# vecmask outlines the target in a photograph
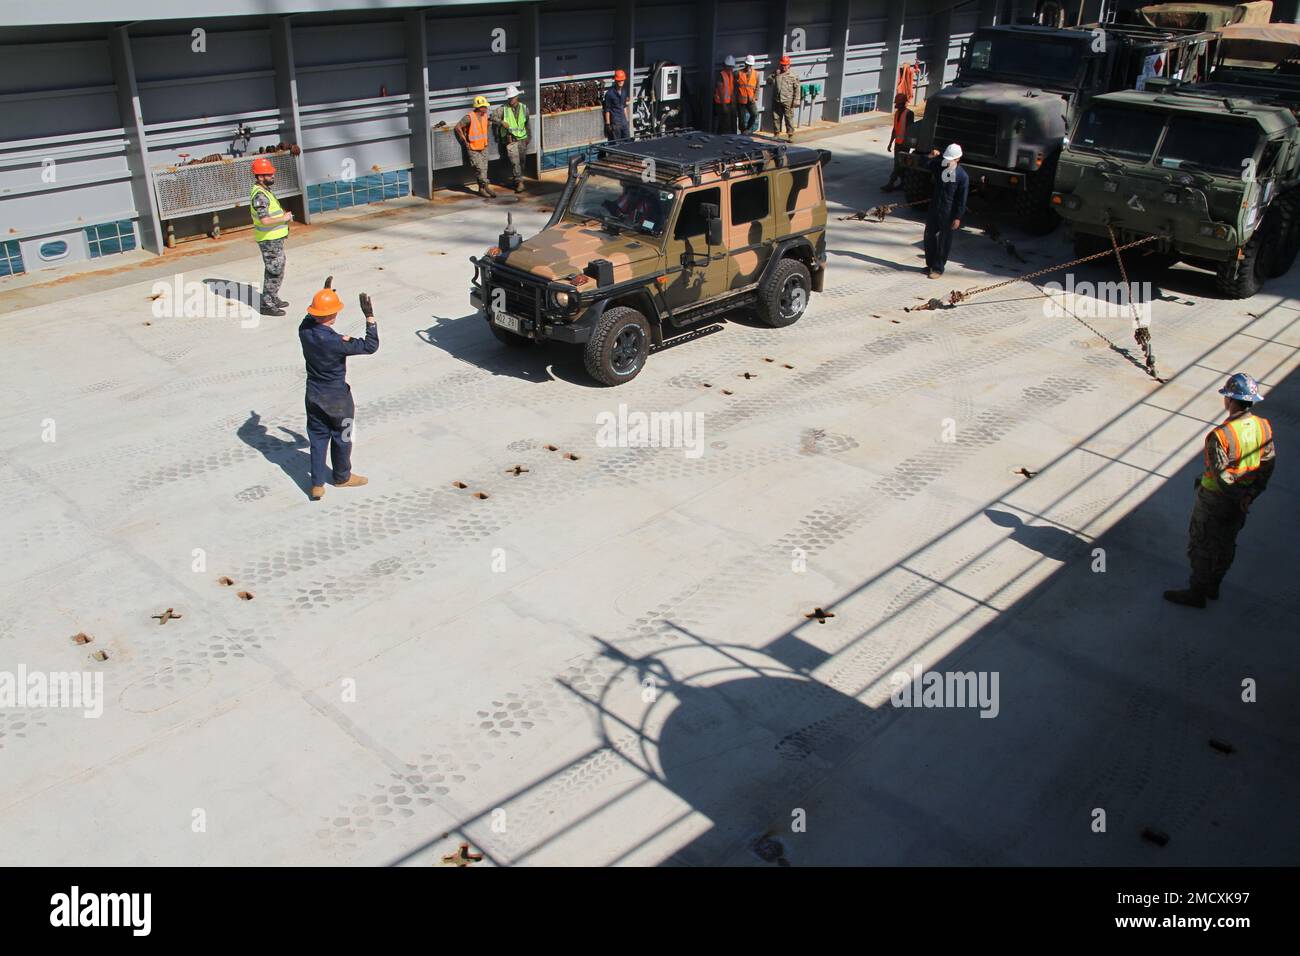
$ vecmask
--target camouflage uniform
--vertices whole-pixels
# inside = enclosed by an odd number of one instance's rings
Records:
[[[790,136],[794,134],[794,110],[799,98],[800,86],[799,80],[790,69],[773,75],[774,92],[773,115],[774,133],[780,135],[783,123]]]
[[[476,150],[466,148],[470,164],[474,171],[477,179],[477,183],[480,190],[490,188],[488,178],[488,168],[489,164],[488,149]],[[458,128],[468,137],[470,126],[469,118],[467,114],[458,124]]]
[[[510,163],[513,184],[518,184],[524,177],[523,170],[527,154],[530,136],[526,135],[521,139],[516,139],[505,124],[505,105],[493,109],[490,115],[491,123],[501,131],[503,150]],[[523,122],[528,123],[527,113]],[[531,132],[526,124],[526,132]]]
[[[1264,491],[1275,466],[1275,444],[1270,440],[1261,449],[1259,466],[1248,485],[1236,483],[1228,469],[1236,463],[1230,461],[1226,450],[1211,431],[1205,442],[1205,467],[1217,477],[1218,490],[1207,489],[1198,475],[1193,509],[1190,521],[1188,555],[1191,567],[1190,590],[1210,596],[1217,595],[1220,583],[1233,562],[1237,535],[1245,523],[1247,514],[1242,508],[1243,502],[1260,495]],[[1229,418],[1246,417],[1252,413],[1247,409]]]
[[[264,308],[275,308],[279,302],[278,296],[282,283],[286,265],[284,238],[260,241],[258,245],[264,264],[264,276],[262,284],[261,303]],[[252,201],[259,219],[263,219],[270,214],[269,201],[264,194],[258,193]]]

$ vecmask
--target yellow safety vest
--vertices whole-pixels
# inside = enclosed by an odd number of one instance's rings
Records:
[[[513,111],[508,103],[503,106],[502,118],[509,133],[514,139],[523,139],[526,135],[528,114],[526,105],[521,102]]]
[[[1220,424],[1211,434],[1225,450],[1228,461],[1227,473],[1234,476],[1234,484],[1248,487],[1254,480],[1261,461],[1263,448],[1272,440],[1271,427],[1266,420],[1252,414],[1247,414]],[[1221,491],[1222,487],[1213,466],[1213,460],[1207,446],[1205,468],[1201,481],[1201,486],[1210,491]]]
[[[283,213],[283,209],[274,194],[259,184],[254,184],[250,193],[250,213],[252,221],[255,239],[259,242],[285,238],[289,232],[288,222],[276,222],[263,225],[259,218],[253,202],[260,191],[268,197],[269,205],[268,214],[273,217]]]

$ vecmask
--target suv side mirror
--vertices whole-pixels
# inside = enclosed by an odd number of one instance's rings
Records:
[[[723,241],[722,221],[720,217],[710,217],[707,222],[707,243],[711,246],[720,246]]]

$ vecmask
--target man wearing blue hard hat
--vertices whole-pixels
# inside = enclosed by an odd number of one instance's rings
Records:
[[[1164,591],[1164,598],[1174,603],[1204,609],[1207,599],[1218,599],[1220,584],[1234,557],[1237,534],[1244,525],[1250,504],[1264,491],[1275,466],[1274,440],[1269,422],[1253,413],[1254,405],[1262,400],[1257,382],[1244,372],[1232,375],[1220,391],[1229,417],[1206,436],[1203,473],[1197,480],[1195,501],[1190,523],[1188,554],[1192,570],[1188,589]]]

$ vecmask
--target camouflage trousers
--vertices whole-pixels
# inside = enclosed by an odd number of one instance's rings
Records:
[[[505,145],[505,153],[510,163],[512,179],[513,182],[520,182],[524,177],[523,169],[528,147],[528,139],[511,141]]]
[[[1246,514],[1240,510],[1238,501],[1222,493],[1209,491],[1198,485],[1190,522],[1188,552],[1191,569],[1190,586],[1192,590],[1205,592],[1216,590],[1235,558],[1236,537],[1246,521]]]
[[[773,132],[778,135],[782,133],[783,123],[786,131],[793,136],[794,130],[794,106],[777,103],[773,105],[772,115],[774,127]]]
[[[286,266],[284,238],[264,240],[258,243],[264,265],[264,276],[262,284],[261,301],[263,306],[274,307],[282,282]]]
[[[474,171],[477,179],[477,183],[481,186],[488,185],[488,166],[489,162],[487,149],[482,150],[467,150],[470,164]]]

